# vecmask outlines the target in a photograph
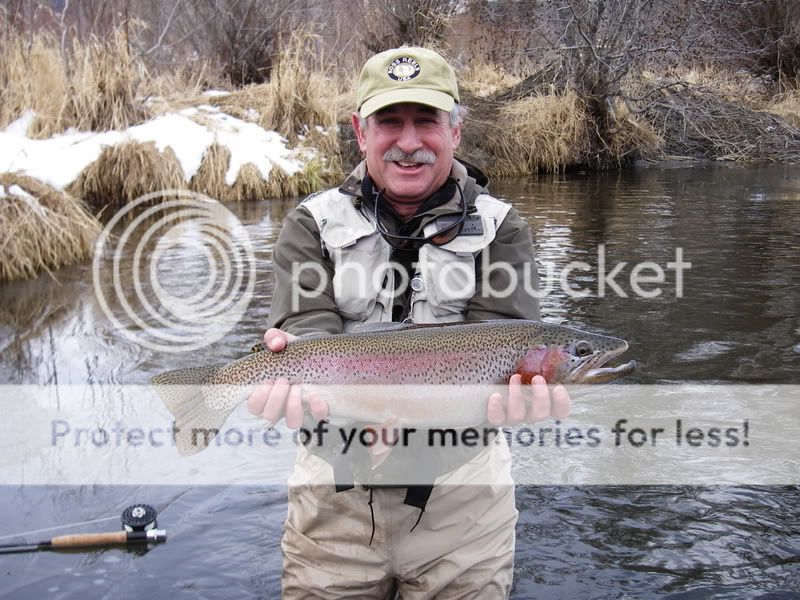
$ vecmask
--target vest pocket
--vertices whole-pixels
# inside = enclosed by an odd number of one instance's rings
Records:
[[[474,257],[471,253],[456,253],[433,246],[427,245],[421,252],[426,252],[428,260],[422,260],[422,274],[427,300],[427,304],[433,316],[441,318],[453,317],[457,315],[463,318],[463,314],[469,301],[475,294],[476,285]]]
[[[389,275],[388,251],[384,249],[371,236],[358,240],[349,246],[329,249],[334,266],[333,287],[337,308],[345,319],[362,322],[369,319],[375,310],[376,304],[382,300],[385,281]]]

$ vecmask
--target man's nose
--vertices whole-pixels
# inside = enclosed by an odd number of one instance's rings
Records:
[[[399,149],[408,154],[410,154],[422,147],[422,142],[416,127],[413,121],[406,121],[403,126],[396,144]]]

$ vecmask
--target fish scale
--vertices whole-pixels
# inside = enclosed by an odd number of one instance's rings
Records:
[[[632,372],[636,364],[632,362],[617,368],[600,368],[610,359],[627,350],[627,343],[620,339],[538,321],[500,320],[465,324],[392,326],[389,330],[312,337],[292,340],[282,352],[260,351],[227,365],[185,369],[162,374],[153,379],[164,402],[175,417],[177,446],[182,453],[191,454],[206,446],[197,443],[196,429],[203,429],[203,439],[213,438],[232,410],[249,396],[254,386],[264,381],[283,378],[319,395],[328,405],[332,418],[380,422],[393,416],[410,425],[470,426],[482,422],[492,386],[507,384],[511,376],[519,372],[526,382],[539,373],[550,383],[586,383],[609,380]]]

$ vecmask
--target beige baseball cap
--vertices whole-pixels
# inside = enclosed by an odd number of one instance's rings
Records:
[[[423,104],[448,112],[452,110],[455,102],[460,102],[455,72],[445,60],[434,51],[419,47],[408,46],[385,51],[374,56],[367,61],[361,71],[357,92],[357,104],[360,114],[364,118],[389,105],[407,102]]]

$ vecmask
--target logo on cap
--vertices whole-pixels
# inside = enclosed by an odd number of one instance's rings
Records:
[[[420,71],[420,66],[418,62],[412,58],[408,57],[400,57],[393,61],[388,68],[388,74],[391,79],[402,82],[410,80],[416,77]]]

